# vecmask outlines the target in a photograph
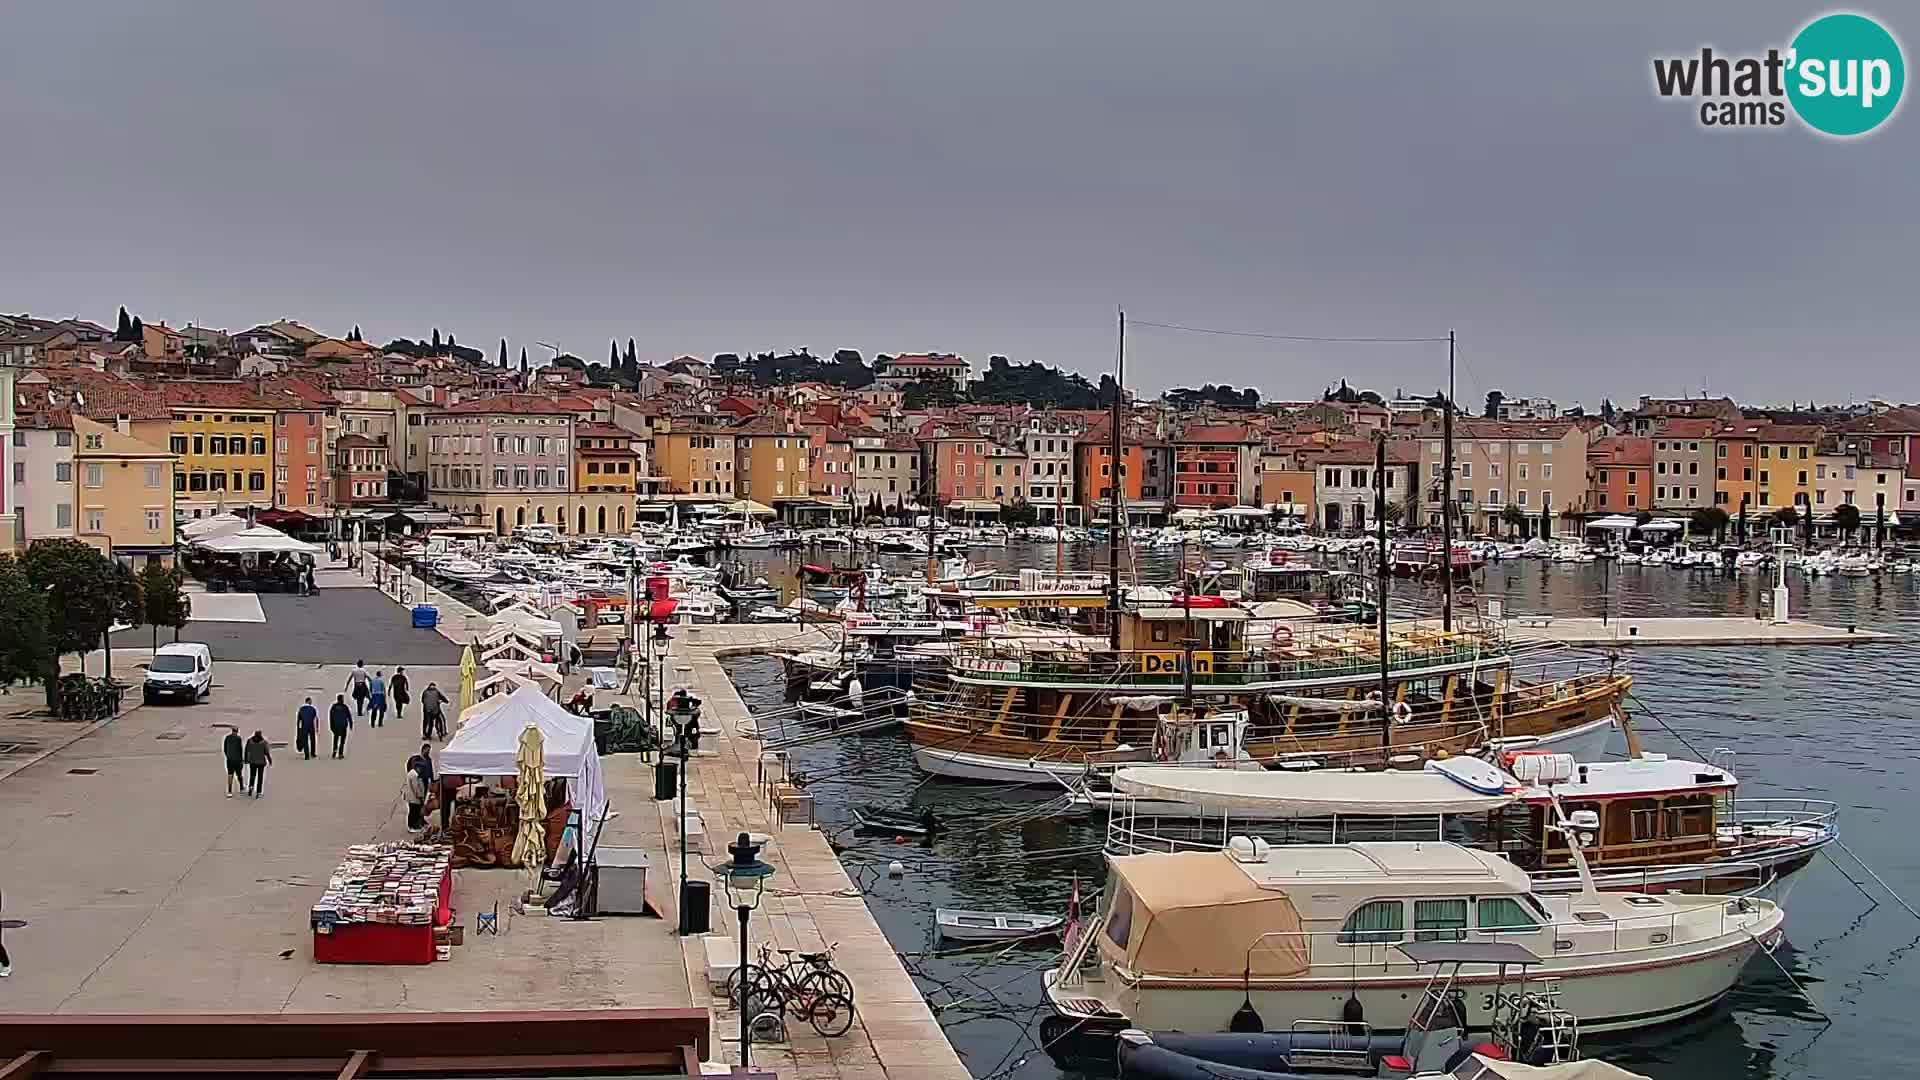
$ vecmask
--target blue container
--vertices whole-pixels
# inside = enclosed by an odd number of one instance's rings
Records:
[[[437,627],[439,614],[436,606],[423,604],[414,606],[411,610],[412,624],[414,628],[432,629]]]

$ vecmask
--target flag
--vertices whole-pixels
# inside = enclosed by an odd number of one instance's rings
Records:
[[[1067,909],[1065,926],[1063,932],[1063,953],[1072,954],[1080,927],[1080,889],[1076,872],[1073,877],[1072,891]]]

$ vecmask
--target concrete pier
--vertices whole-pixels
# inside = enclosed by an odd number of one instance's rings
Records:
[[[1720,617],[1614,617],[1604,621],[1598,618],[1532,618],[1521,616],[1507,619],[1507,632],[1513,640],[1617,647],[1797,645],[1845,645],[1887,643],[1899,640],[1892,634],[1842,626],[1838,627],[1799,621],[1782,623],[1746,618]]]

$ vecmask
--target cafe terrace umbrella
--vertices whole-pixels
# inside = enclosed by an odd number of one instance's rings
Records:
[[[530,722],[520,735],[517,757],[517,782],[518,828],[512,854],[517,863],[527,874],[529,893],[537,891],[546,857],[545,847],[546,807],[544,795],[544,741],[541,730]]]
[[[474,703],[475,687],[475,675],[477,668],[472,645],[464,647],[459,669],[461,677],[459,695],[460,716],[464,716]]]

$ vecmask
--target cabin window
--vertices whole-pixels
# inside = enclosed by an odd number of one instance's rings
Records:
[[[1337,938],[1337,942],[1344,945],[1367,944],[1397,944],[1404,939],[1405,919],[1404,904],[1398,900],[1372,901],[1355,910],[1346,920]]]
[[[1631,839],[1636,842],[1656,840],[1660,838],[1660,827],[1662,811],[1657,807],[1642,809],[1635,809],[1630,813]]]
[[[1481,898],[1477,902],[1477,926],[1479,930],[1489,932],[1528,932],[1538,929],[1539,923],[1514,899],[1508,897]]]
[[[1106,935],[1113,944],[1123,950],[1127,947],[1130,935],[1132,904],[1130,891],[1124,883],[1116,883],[1110,912],[1106,923]]]
[[[1713,830],[1713,808],[1706,801],[1677,805],[1670,804],[1666,810],[1666,837],[1673,838],[1709,835]]]
[[[1465,899],[1414,900],[1414,940],[1419,941],[1464,941],[1467,924],[1467,903]]]
[[[1164,643],[1170,641],[1170,627],[1163,623],[1154,623],[1151,628],[1151,638],[1154,643]]]

